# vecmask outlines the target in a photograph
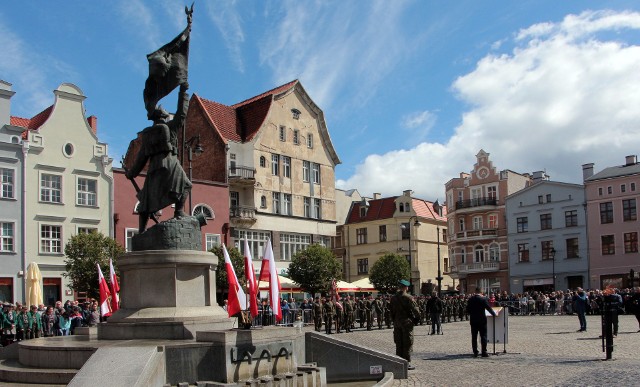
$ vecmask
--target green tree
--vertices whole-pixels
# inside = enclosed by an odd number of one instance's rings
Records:
[[[289,278],[299,284],[303,290],[312,294],[329,291],[333,279],[340,280],[341,272],[341,264],[336,258],[331,250],[318,244],[309,245],[305,250],[300,251],[293,256],[288,271]]]
[[[80,292],[86,292],[88,297],[95,298],[99,298],[99,289],[97,264],[99,264],[104,275],[108,280],[110,271],[109,266],[109,258],[113,259],[114,268],[117,275],[117,258],[125,251],[121,245],[113,239],[98,232],[92,232],[90,233],[80,233],[71,237],[65,245],[65,265],[66,271],[63,275],[71,280],[69,287],[73,290]]]
[[[369,280],[379,292],[386,293],[394,292],[398,286],[398,282],[403,279],[409,280],[410,274],[410,265],[406,258],[398,254],[388,253],[379,259],[371,268],[369,272]]]
[[[220,244],[219,246],[215,246],[209,251],[218,257],[218,267],[216,271],[216,286],[219,291],[228,290],[227,272],[222,247]],[[239,283],[244,287],[246,284],[246,279],[244,273],[244,257],[237,248],[234,247],[227,250]]]

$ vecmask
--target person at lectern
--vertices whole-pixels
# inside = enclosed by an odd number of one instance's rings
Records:
[[[478,357],[477,338],[478,334],[480,334],[481,348],[481,357],[488,357],[487,348],[487,318],[485,314],[485,310],[495,317],[496,315],[485,297],[483,296],[480,288],[475,288],[475,294],[469,298],[467,305],[467,311],[470,317],[470,321],[472,340],[472,346],[474,357]]]

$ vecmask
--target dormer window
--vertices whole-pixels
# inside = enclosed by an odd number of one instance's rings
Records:
[[[298,120],[300,116],[301,112],[297,109],[293,108],[295,109],[291,109],[291,111],[293,119],[294,119]]]

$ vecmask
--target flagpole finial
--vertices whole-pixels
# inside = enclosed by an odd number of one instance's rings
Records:
[[[193,2],[190,8],[190,10],[186,5],[185,8],[185,14],[187,15],[187,19],[188,25],[191,25],[192,23],[192,18],[194,7],[195,2]]]

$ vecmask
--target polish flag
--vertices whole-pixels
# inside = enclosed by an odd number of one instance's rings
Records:
[[[255,276],[251,253],[249,247],[248,241],[245,238],[244,242],[245,276],[248,283],[250,311],[252,316],[258,316],[257,293],[258,288]]]
[[[111,315],[111,307],[110,303],[111,295],[108,285],[104,277],[99,264],[97,264],[99,279],[100,301],[99,307],[100,305],[100,311],[102,316],[106,317]]]
[[[280,306],[280,284],[275,265],[274,256],[271,242],[268,238],[264,251],[260,276],[260,281],[269,281],[269,301],[274,315],[277,321],[282,321],[282,312]]]
[[[120,289],[115,271],[113,264],[110,258],[110,282],[112,298],[111,299],[111,308],[112,312],[116,312],[119,308],[119,293]]]
[[[228,316],[231,317],[242,311],[246,304],[246,296],[243,289],[239,284],[232,264],[229,255],[225,246],[223,244],[223,252],[225,261],[229,291],[228,298],[228,304],[227,308]]]

